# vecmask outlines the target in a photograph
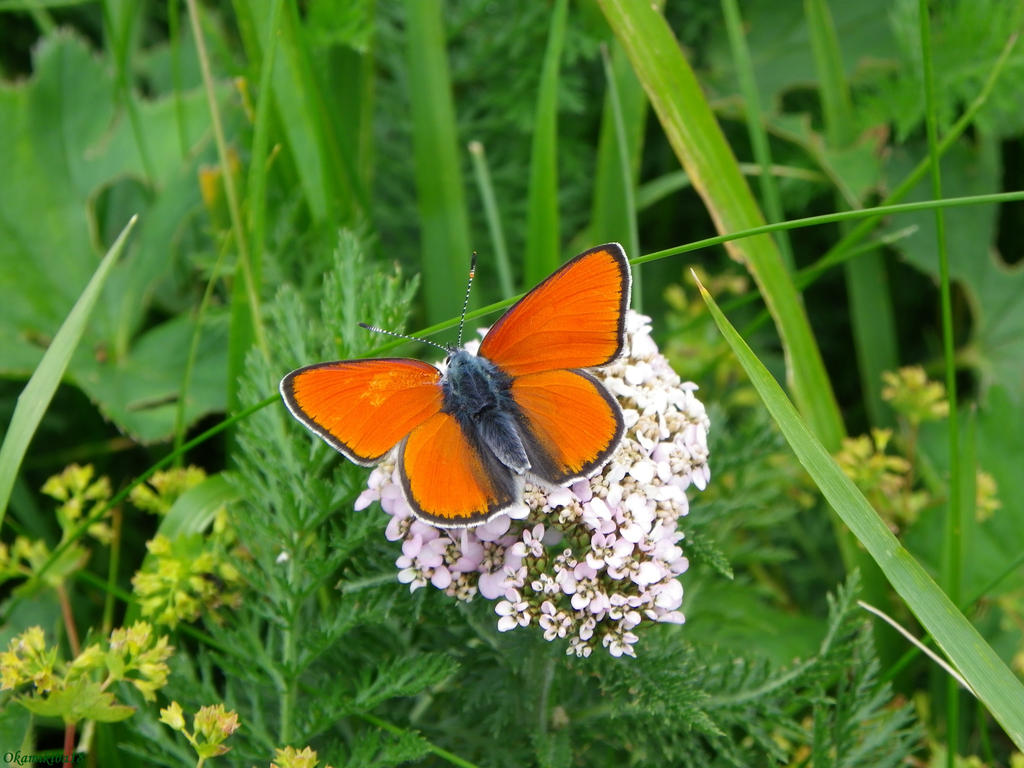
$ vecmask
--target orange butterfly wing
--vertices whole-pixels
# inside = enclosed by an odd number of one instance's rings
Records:
[[[441,372],[429,364],[410,359],[392,358],[319,363],[293,371],[281,379],[280,390],[287,407],[298,420],[351,460],[364,465],[375,463],[412,431],[440,411],[442,405]]]
[[[600,366],[614,360],[621,352],[624,335],[624,320],[630,294],[631,275],[627,258],[621,246],[614,242],[586,251],[568,262],[527,294],[501,317],[482,340],[479,352],[513,377],[542,371]]]
[[[604,465],[616,448],[624,432],[624,424],[620,408],[610,393],[588,372],[576,370],[557,370],[525,375],[512,380],[511,393],[525,422],[524,432],[532,473],[554,484],[563,484],[587,477]]]
[[[477,445],[451,414],[440,411],[410,433],[399,447],[398,464],[405,497],[418,518],[447,527],[464,527],[482,523],[517,502],[519,490],[511,471],[495,459],[493,454]]]

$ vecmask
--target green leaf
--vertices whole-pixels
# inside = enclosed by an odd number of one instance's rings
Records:
[[[809,75],[815,68],[811,35],[804,13],[804,4],[797,2],[782,3],[765,0],[743,0],[742,9],[761,103],[772,113],[780,106],[782,96],[787,90],[806,87]],[[851,74],[873,62],[884,62],[891,58],[895,45],[889,19],[892,3],[887,0],[865,0],[855,3],[832,0],[829,4],[837,38],[842,41],[842,64],[845,71]],[[714,35],[708,47],[709,83],[714,91],[732,93],[739,91],[735,62],[730,50],[724,25],[714,27]]]
[[[158,528],[158,532],[172,539],[178,536],[205,532],[212,523],[217,512],[220,508],[240,499],[240,492],[222,473],[210,476],[181,495],[163,518]]]
[[[152,442],[170,435],[174,428],[179,395],[195,323],[188,315],[180,315],[140,335],[127,353],[118,360],[100,360],[90,357],[82,361],[73,379],[99,406],[102,413],[142,442]],[[207,313],[201,328],[197,356],[185,397],[185,423],[189,424],[212,410],[221,410],[225,407],[226,369],[224,351],[227,346],[227,318],[221,313]]]
[[[983,394],[991,386],[1004,386],[1008,392],[1020,392],[1020,383],[1024,378],[1024,301],[1024,271],[1003,261],[996,246],[999,209],[995,206],[962,206],[945,210],[950,278],[962,287],[972,316],[970,340],[958,353],[958,363],[970,366],[978,376]],[[958,143],[947,154],[942,163],[943,188],[946,197],[977,194],[1000,188],[999,144],[990,136],[980,134],[975,144]],[[939,270],[935,229],[932,216],[928,211],[903,216],[889,227],[913,225],[919,227],[916,235],[901,242],[899,247],[907,262],[937,279]],[[917,146],[894,153],[889,176],[893,180],[903,177],[926,150]],[[907,202],[930,199],[929,181],[923,180],[907,195]]]
[[[119,704],[112,693],[102,690],[100,683],[84,678],[78,678],[61,691],[54,692],[45,697],[37,696],[21,697],[16,700],[33,713],[42,716],[62,718],[66,722],[79,722],[83,720],[92,720],[100,722],[118,722],[131,717],[135,711],[133,707]]]
[[[141,413],[126,421],[118,397],[125,388],[140,390],[139,370],[131,364],[137,338],[157,297],[172,307],[183,299],[169,294],[174,245],[201,202],[196,179],[209,122],[203,92],[193,91],[137,103],[136,116],[147,143],[147,162],[143,162],[129,118],[120,112],[118,90],[111,67],[71,33],[61,32],[46,37],[34,51],[32,78],[0,87],[0,163],[8,186],[18,192],[0,196],[0,283],[7,298],[0,306],[0,372],[9,377],[26,376],[38,364],[49,341],[95,269],[102,246],[137,211],[141,218],[136,240],[127,259],[112,268],[90,322],[82,329],[82,343],[66,366],[70,380],[84,379],[84,390],[122,429],[146,441],[168,437],[173,421],[152,421]],[[176,380],[172,393],[180,386],[181,370],[156,357],[151,375]],[[190,412],[191,419],[223,406],[209,390]],[[220,355],[207,354],[198,364],[206,377],[223,365]],[[179,140],[179,124],[190,145],[184,153]],[[142,394],[142,399],[167,396],[164,392]],[[154,187],[145,187],[139,179],[149,179]]]
[[[880,567],[890,583],[963,676],[1018,748],[1024,747],[1024,686],[933,580],[922,566],[900,543],[853,483],[839,468],[828,452],[803,421],[778,384],[733,327],[704,288],[699,288],[716,323],[798,458],[832,507]]]

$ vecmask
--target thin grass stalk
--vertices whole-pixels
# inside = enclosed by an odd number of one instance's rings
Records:
[[[769,141],[761,117],[761,109],[755,72],[743,28],[743,22],[737,0],[720,0],[730,44],[730,48],[744,102],[745,121],[754,157],[761,170],[758,181],[767,221],[772,224],[785,218],[781,198],[775,178],[771,170],[773,166]],[[775,237],[783,262],[790,272],[794,272],[794,260],[791,242],[786,231],[782,229]]]
[[[639,201],[639,176],[648,110],[647,97],[633,70],[624,50],[613,38],[610,42],[611,68],[626,140],[630,182],[634,189],[635,202],[627,209],[620,169],[619,129],[615,126],[617,119],[612,107],[610,90],[606,89],[595,165],[590,222],[577,239],[580,250],[595,243],[616,242],[628,243],[630,230],[642,205]],[[635,250],[627,250],[630,255],[635,256],[642,252],[638,242]]]
[[[941,581],[951,600],[957,604],[961,598],[962,563],[961,470],[959,423],[956,381],[955,342],[952,313],[951,292],[943,208],[934,210],[939,267],[942,327],[947,394],[949,409],[947,424],[947,438],[949,453],[949,489],[944,534]],[[932,195],[934,199],[942,199],[941,169],[938,151],[938,134],[931,46],[930,19],[927,0],[919,0],[918,6],[920,39],[925,93],[925,117],[930,164]],[[953,768],[958,748],[960,717],[959,691],[947,683],[946,691],[947,745],[947,766]]]
[[[463,298],[461,276],[468,272],[471,249],[455,116],[447,58],[443,19],[439,0],[406,0],[407,70],[413,132],[414,161],[421,232],[421,258],[424,296],[428,323],[448,318],[461,305]]]
[[[630,160],[631,156],[621,100],[607,47],[602,45],[601,51],[608,91],[609,104],[614,129],[616,153],[620,175],[621,193],[627,228],[626,252],[634,255],[639,253],[639,239],[636,210],[634,183],[634,175]],[[639,312],[643,313],[643,286],[641,270],[634,270],[632,276],[632,307]]]
[[[265,357],[270,355],[261,319],[260,298],[254,279],[249,249],[240,211],[239,198],[228,157],[227,145],[219,112],[196,0],[186,0],[197,49],[197,55],[209,106],[221,172],[224,182],[230,218],[246,289],[256,342]]]
[[[196,312],[195,321],[178,396],[175,412],[173,452],[176,456],[174,466],[182,466],[184,459],[184,453],[181,449],[187,432],[186,413],[187,401],[203,328],[203,323],[214,289],[220,278],[221,267],[229,242],[225,240],[222,244]]]
[[[649,97],[675,153],[700,194],[719,232],[737,231],[763,225],[762,216],[692,70],[665,19],[645,3],[633,3],[626,0],[599,0],[599,6],[626,52]],[[838,450],[845,432],[838,406],[800,297],[783,264],[774,240],[769,237],[751,237],[727,247],[731,255],[749,269],[775,319],[786,357],[787,381],[802,412],[806,414],[813,428],[831,450]],[[844,562],[854,563],[854,552],[844,545]]]
[[[515,288],[507,245],[487,160],[484,145],[479,141],[474,140],[468,143],[468,148],[491,240],[491,246],[499,283],[499,287],[502,296],[512,296],[515,292]]]
[[[844,267],[849,303],[850,321],[865,407],[872,425],[885,426],[892,422],[891,410],[885,405],[881,395],[883,371],[898,368],[897,336],[885,265],[880,252],[863,252],[856,260],[846,260]],[[804,6],[817,71],[827,143],[834,150],[842,150],[850,146],[854,139],[853,131],[854,121],[852,101],[843,66],[839,40],[828,4],[823,0],[805,0]],[[834,197],[837,208],[848,208],[847,196],[837,191]],[[841,224],[840,231],[843,235],[849,231],[849,225]],[[859,201],[850,200],[849,204],[859,208]],[[882,597],[874,594],[870,599],[876,601]]]
[[[811,226],[928,210],[938,207],[953,207],[963,205],[994,204],[1024,200],[1024,191],[1011,192],[959,197],[897,204],[867,209],[844,211],[791,220],[706,238],[683,245],[650,253],[630,259],[630,264],[636,266],[698,250],[761,234],[769,234],[780,229],[794,229]],[[467,312],[466,317],[467,321],[490,315],[513,304],[525,294],[516,295]],[[459,317],[451,316],[444,320],[414,331],[410,334],[419,337],[428,337],[458,325]],[[823,270],[816,264],[801,270],[799,279],[801,289],[822,275]],[[366,352],[366,356],[376,356],[394,349],[407,342],[401,340],[386,341]],[[856,248],[839,255],[837,263],[857,255]],[[755,293],[752,299],[737,298],[731,306],[739,306],[761,297]]]
[[[117,10],[112,5],[111,0],[105,0],[102,4],[102,12],[106,36],[114,53],[115,70],[117,89],[126,107],[134,139],[139,152],[146,178],[146,183],[151,186],[155,185],[156,176],[145,133],[142,128],[137,102],[131,84],[130,63],[133,37],[131,30],[141,7],[139,3],[118,4]]]
[[[184,90],[181,65],[180,0],[167,0],[168,26],[168,43],[171,65],[171,77],[175,106],[175,116],[180,155],[183,159],[188,156],[189,146],[186,123],[184,100],[182,96]]]
[[[557,101],[560,61],[564,42],[568,11],[568,0],[556,0],[551,16],[547,44],[543,60],[532,138],[524,272],[524,285],[535,285],[555,270],[561,261],[561,251],[558,200],[557,147]]]
[[[247,189],[248,229],[252,236],[251,263],[254,285],[262,285],[262,266],[265,243],[267,202],[266,191],[271,155],[268,151],[273,101],[273,75],[278,45],[278,29],[282,0],[272,0],[268,25],[270,32],[263,47],[257,105],[254,124]],[[226,394],[227,411],[231,413],[240,406],[238,395],[239,379],[245,365],[245,356],[252,345],[255,333],[247,299],[248,294],[243,265],[238,262],[231,288]]]

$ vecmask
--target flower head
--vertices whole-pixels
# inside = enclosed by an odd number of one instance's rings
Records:
[[[626,346],[622,358],[594,372],[621,405],[626,431],[620,445],[600,473],[566,487],[543,487],[526,480],[522,508],[474,528],[446,531],[417,521],[403,495],[393,459],[375,467],[355,506],[362,509],[377,500],[390,517],[386,538],[403,543],[398,561],[399,579],[413,590],[431,585],[458,599],[470,600],[477,594],[494,601],[499,631],[537,626],[547,640],[568,639],[567,653],[587,658],[597,646],[614,656],[635,656],[636,628],[655,622],[682,623],[682,585],[677,578],[689,567],[679,543],[684,538],[678,522],[688,511],[687,490],[703,490],[710,479],[707,438],[709,420],[702,403],[695,396],[696,385],[681,381],[650,337],[649,319],[631,311],[626,318]]]

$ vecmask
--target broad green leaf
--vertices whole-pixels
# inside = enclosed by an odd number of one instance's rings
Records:
[[[78,722],[84,720],[93,720],[99,722],[118,722],[131,717],[135,711],[133,707],[119,704],[111,692],[102,690],[99,682],[92,681],[87,678],[78,678],[61,691],[57,691],[45,696],[23,696],[16,700],[36,715],[51,717],[60,717],[66,722]]]
[[[804,13],[804,4],[800,2],[777,3],[766,0],[744,0],[741,6],[761,103],[770,114],[780,106],[782,94],[787,90],[806,87],[813,76],[815,65],[811,37]],[[848,74],[891,59],[894,43],[888,17],[892,3],[887,0],[867,0],[855,3],[832,0],[829,4],[837,35],[842,44],[842,64]],[[714,91],[734,93],[739,91],[738,80],[724,25],[713,28],[713,36],[707,51],[708,81]]]
[[[129,118],[120,110],[113,68],[71,33],[59,32],[45,38],[34,51],[33,76],[21,82],[0,85],[0,167],[5,168],[5,185],[18,193],[0,195],[0,284],[6,300],[0,306],[0,373],[9,377],[27,376],[37,365],[55,332],[93,272],[109,232],[117,233],[127,218],[125,211],[140,212],[140,224],[128,257],[114,267],[67,371],[69,380],[88,379],[81,385],[103,411],[120,420],[121,408],[113,393],[138,386],[138,368],[132,365],[134,346],[156,300],[162,301],[165,309],[187,301],[170,280],[178,242],[201,203],[196,176],[208,127],[206,104],[200,90],[138,102],[137,113],[147,144],[148,163],[143,163]],[[140,410],[117,425],[141,440],[166,438],[171,424]],[[223,394],[207,390],[188,412],[190,419],[223,407]],[[208,354],[199,361],[200,378],[216,376],[223,367],[222,354]],[[152,375],[169,380],[182,375],[158,358]],[[180,139],[183,134],[189,145],[184,154]]]
[[[161,521],[158,532],[173,539],[177,536],[204,532],[210,527],[217,511],[222,507],[239,499],[241,493],[222,473],[208,477],[202,482],[182,494]]]
[[[1024,686],[974,627],[950,600],[922,566],[903,546],[807,426],[778,384],[727,319],[702,285],[701,292],[715,321],[796,455],[833,509],[879,566],[891,584],[1019,749],[1024,747]]]
[[[1024,271],[1003,262],[996,245],[999,210],[996,206],[964,206],[951,208],[945,211],[950,278],[963,289],[971,312],[971,336],[959,353],[959,363],[971,367],[978,377],[983,394],[991,386],[1000,385],[1019,399],[1024,375],[1024,277]],[[957,143],[941,163],[944,195],[948,197],[978,194],[998,189],[1001,184],[998,145],[991,137],[981,136],[975,144]],[[935,229],[930,212],[909,213],[888,225],[890,229],[912,225],[919,227],[916,236],[901,241],[899,248],[905,260],[937,279],[938,265]],[[901,179],[917,161],[922,148],[895,151],[889,170],[890,179]],[[907,195],[907,202],[931,199],[928,182],[923,180]]]

